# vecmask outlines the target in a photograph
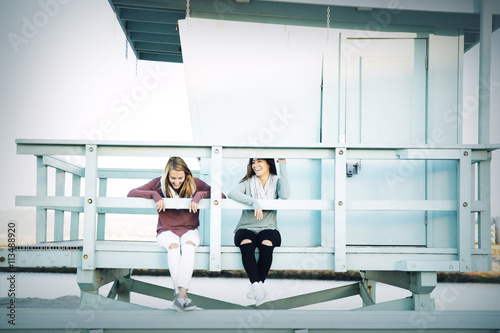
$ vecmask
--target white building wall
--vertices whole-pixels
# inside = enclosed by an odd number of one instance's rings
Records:
[[[461,140],[459,100],[461,96],[461,65],[462,39],[457,31],[421,32],[379,32],[375,37],[358,30],[313,28],[197,19],[179,21],[194,137],[196,141],[223,145],[282,146],[354,144],[392,146],[435,144],[458,144]],[[347,181],[347,200],[456,200],[457,181],[456,162],[442,161],[408,161],[368,159],[362,161],[362,170]],[[347,245],[403,245],[441,247],[456,247],[456,213],[383,212],[347,212]],[[332,245],[332,213],[306,212],[283,212],[278,213],[284,245]],[[333,175],[327,170],[335,161],[303,160],[289,160],[288,166],[293,199],[331,199],[334,184]],[[244,175],[248,159],[224,160],[223,192],[229,192]],[[240,212],[224,212],[223,229],[223,244],[232,244],[232,233]],[[206,172],[208,178],[210,172],[207,163]]]

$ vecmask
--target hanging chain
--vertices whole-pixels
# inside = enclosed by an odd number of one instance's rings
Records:
[[[190,0],[187,0],[186,5],[186,18],[189,18],[190,16]]]
[[[126,32],[125,39],[125,59],[128,60],[128,32]]]
[[[115,13],[114,26],[114,38],[116,38],[116,28],[117,14],[115,10],[114,15]]]
[[[330,21],[330,6],[328,6],[327,9],[327,27],[326,25],[327,31],[327,41],[329,41],[329,37]]]

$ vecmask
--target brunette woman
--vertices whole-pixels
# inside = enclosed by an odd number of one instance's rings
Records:
[[[286,161],[278,158],[280,177],[277,176],[276,165],[274,159],[254,158],[249,160],[246,174],[235,189],[229,193],[228,197],[234,200],[251,206],[254,210],[244,210],[235,231],[234,242],[240,249],[242,256],[242,262],[251,284],[247,297],[255,300],[257,307],[263,303],[267,294],[263,286],[272,263],[274,248],[281,245],[281,237],[277,224],[277,210],[262,210],[259,200],[289,199],[290,189],[286,168]],[[256,261],[255,248],[259,248],[259,257]]]

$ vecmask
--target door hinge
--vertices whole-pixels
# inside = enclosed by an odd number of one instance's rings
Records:
[[[428,57],[426,57],[425,60],[425,69],[428,70]]]

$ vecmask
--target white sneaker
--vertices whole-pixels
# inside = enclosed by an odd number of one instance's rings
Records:
[[[249,290],[246,296],[246,297],[250,299],[255,300],[256,296],[255,295],[255,289],[257,285],[258,287],[258,282],[255,282],[249,286]]]
[[[197,306],[193,304],[191,299],[189,298],[185,298],[184,309],[184,311],[189,311],[198,309],[197,308]]]
[[[175,297],[173,301],[172,308],[178,311],[179,312],[183,312],[184,310],[184,306],[186,302],[186,299],[181,297]]]
[[[260,282],[252,284],[255,285],[254,290],[255,294],[256,306],[259,306],[265,302],[265,299],[267,295],[267,291],[265,290],[263,286],[263,282],[260,281]]]

